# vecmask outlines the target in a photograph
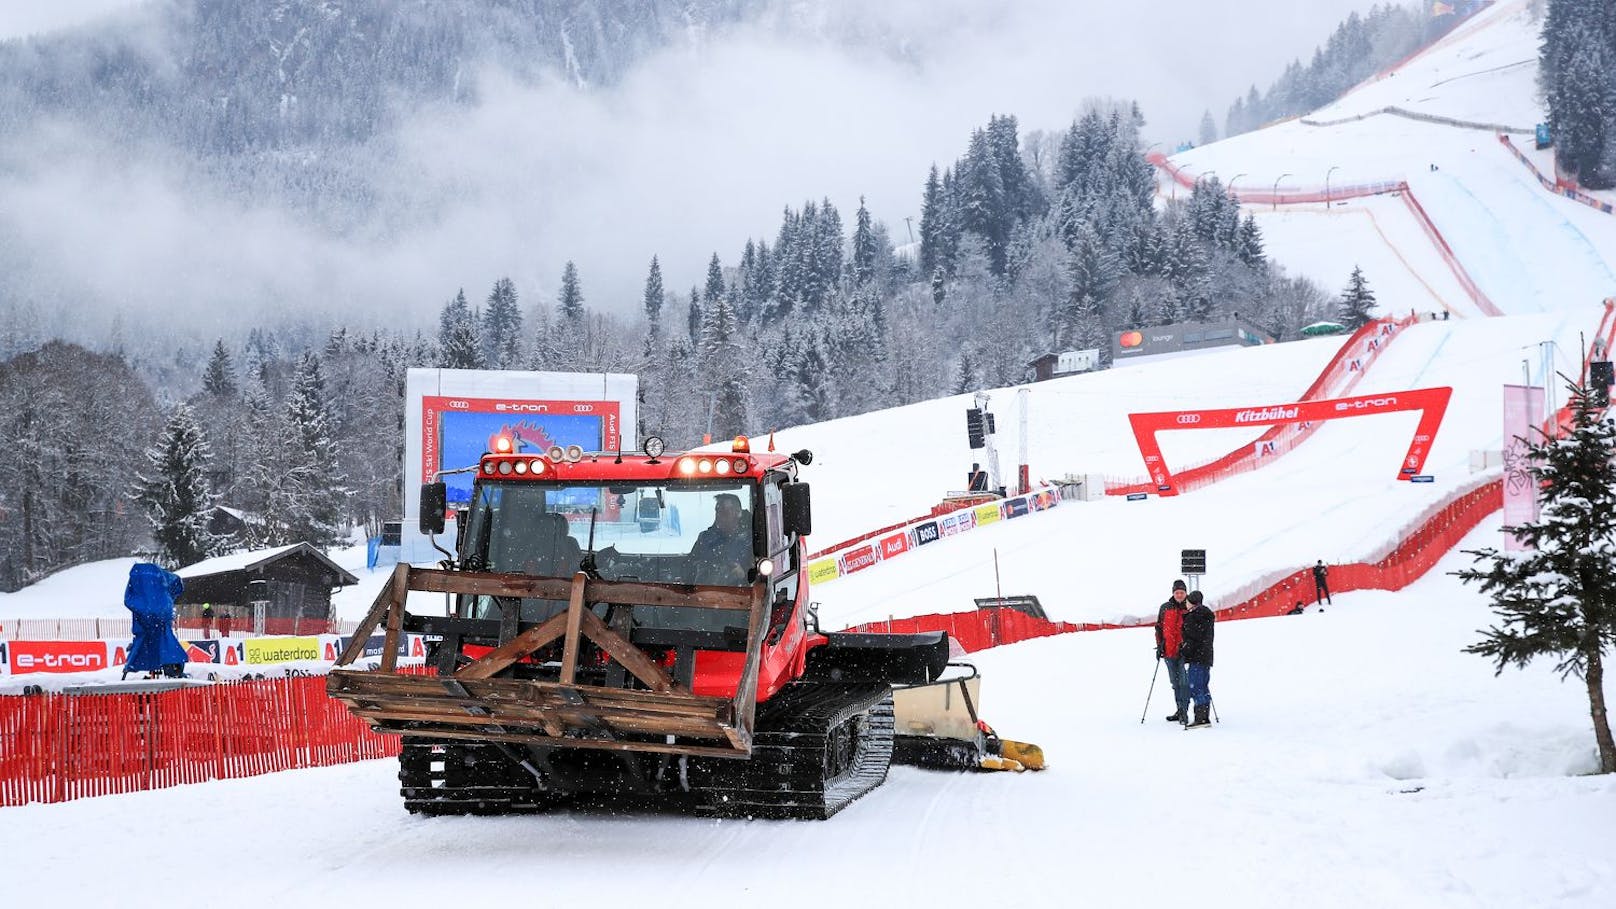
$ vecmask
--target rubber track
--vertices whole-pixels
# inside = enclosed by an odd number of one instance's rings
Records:
[[[799,682],[787,687],[759,709],[751,759],[743,761],[706,761],[691,768],[690,789],[705,796],[705,812],[724,816],[827,819],[884,782],[893,756],[894,724],[891,689],[884,685],[833,685]],[[826,774],[833,760],[830,750],[845,742],[846,737],[833,734],[840,727],[855,734],[854,752],[846,768],[834,774]]]

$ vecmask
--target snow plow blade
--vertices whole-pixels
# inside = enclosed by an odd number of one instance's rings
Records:
[[[977,710],[980,696],[980,678],[974,666],[952,662],[948,667],[965,672],[929,684],[898,688],[894,692],[895,732],[894,763],[934,769],[961,770],[1043,770],[1045,765],[1042,749],[1033,744],[999,738],[988,724],[980,720]]]

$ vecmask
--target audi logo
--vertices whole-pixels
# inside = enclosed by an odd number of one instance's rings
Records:
[[[1176,422],[1181,425],[1199,423],[1202,417],[1198,414],[1179,414],[1176,418]]]

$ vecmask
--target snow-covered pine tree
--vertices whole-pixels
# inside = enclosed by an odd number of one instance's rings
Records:
[[[1489,596],[1500,622],[1484,632],[1482,640],[1463,649],[1467,652],[1493,659],[1497,673],[1510,665],[1523,666],[1540,656],[1555,658],[1562,678],[1573,673],[1585,681],[1602,774],[1616,772],[1616,742],[1612,738],[1604,697],[1603,652],[1616,644],[1616,424],[1585,388],[1569,382],[1572,423],[1568,434],[1558,439],[1527,439],[1530,472],[1539,485],[1540,515],[1537,521],[1503,529],[1517,534],[1529,548],[1523,552],[1500,552],[1493,547],[1469,552],[1478,566],[1454,572],[1463,582],[1478,584],[1481,592]]]
[[[698,290],[693,284],[689,293],[687,313],[687,334],[693,345],[701,340],[702,327],[705,321],[704,313]]]
[[[232,398],[237,392],[237,379],[230,357],[223,343],[222,339],[218,339],[204,373],[203,382],[203,390],[208,394],[218,398]]]
[[[217,541],[208,528],[215,499],[208,485],[207,474],[210,455],[208,443],[189,406],[181,402],[173,408],[158,444],[144,452],[151,469],[150,474],[138,478],[134,499],[145,511],[157,549],[157,560],[169,569],[196,563],[217,553]]]
[[[438,340],[439,366],[446,368],[479,369],[485,365],[477,335],[477,321],[461,289],[451,301],[446,304],[440,315]]]
[[[522,359],[522,338],[523,318],[519,307],[517,290],[509,277],[502,277],[493,285],[481,315],[479,339],[485,364],[492,369],[515,369]]]
[[[340,466],[335,438],[336,430],[331,421],[320,360],[312,353],[305,353],[299,362],[292,391],[287,403],[287,423],[295,448],[291,453],[292,511],[287,520],[292,541],[302,541],[318,547],[329,547],[345,543],[349,535],[347,499],[350,493]]]
[[[1240,261],[1249,267],[1260,269],[1268,266],[1260,230],[1255,221],[1253,214],[1248,213],[1240,224],[1235,243],[1235,252]]]
[[[865,198],[861,195],[855,221],[856,225],[852,239],[852,257],[850,275],[852,284],[856,287],[862,286],[874,278],[879,247],[870,215],[865,202]]]
[[[665,301],[664,285],[658,257],[653,254],[649,269],[642,298],[642,307],[648,322],[650,335],[655,339],[661,336],[661,311]]]
[[[1088,224],[1079,224],[1076,233],[1075,244],[1068,259],[1066,271],[1069,287],[1065,303],[1061,308],[1056,342],[1060,349],[1104,348],[1107,331],[1104,322],[1104,305],[1115,285],[1120,269],[1117,261],[1093,229]]]
[[[1217,128],[1209,109],[1204,112],[1200,123],[1198,135],[1198,145],[1210,145],[1219,139]]]
[[[1375,318],[1372,314],[1377,302],[1375,296],[1369,288],[1360,266],[1355,266],[1349,280],[1349,284],[1343,291],[1338,304],[1338,319],[1350,329],[1355,330]]]
[[[726,284],[720,259],[715,250],[709,261],[702,299],[704,309],[711,309],[714,303],[727,295]]]
[[[581,323],[585,313],[584,300],[577,268],[574,262],[570,260],[565,263],[557,300],[558,312],[564,325],[575,326]]]
[[[918,260],[920,268],[920,274],[930,276],[947,269],[949,265],[943,258],[943,236],[945,215],[942,188],[937,167],[933,162],[924,187],[921,212]]]

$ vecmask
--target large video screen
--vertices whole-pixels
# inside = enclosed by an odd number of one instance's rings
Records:
[[[422,400],[422,443],[421,482],[429,482],[435,472],[476,465],[483,454],[494,449],[496,440],[502,436],[510,439],[518,452],[543,454],[553,446],[577,445],[587,452],[609,451],[617,448],[619,431],[619,405],[615,402],[587,401],[551,401],[428,396]],[[450,506],[469,502],[473,474],[465,473],[444,476]]]

